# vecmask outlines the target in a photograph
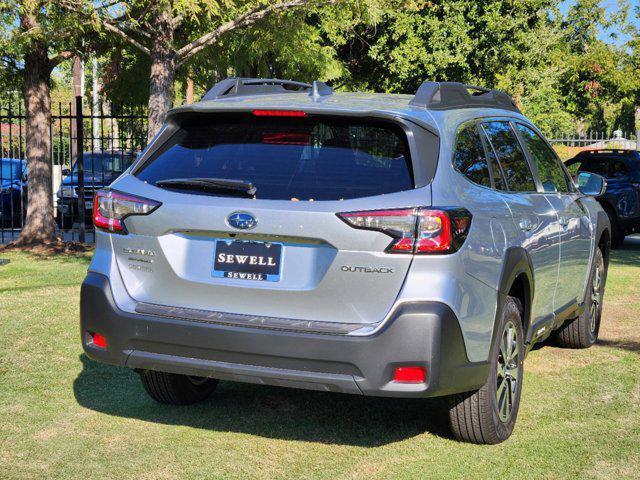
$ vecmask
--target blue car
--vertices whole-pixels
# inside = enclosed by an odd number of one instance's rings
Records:
[[[92,220],[93,199],[95,191],[109,185],[129,167],[135,158],[135,153],[119,151],[89,152],[83,152],[84,174],[84,190],[85,222],[89,224]],[[61,228],[69,228],[79,219],[78,202],[78,166],[74,163],[72,169],[66,169],[62,172],[64,177],[57,195],[58,221]]]
[[[26,211],[27,180],[26,179],[26,161],[14,158],[1,158],[0,161],[1,166],[0,171],[0,223],[4,226],[9,226],[13,228],[17,228],[21,226],[21,221]]]
[[[633,150],[609,149],[583,151],[567,162],[566,166],[578,165],[577,172],[585,172],[596,173],[606,178],[607,186],[605,193],[597,199],[609,217],[612,228],[611,246],[615,248],[621,246],[624,241],[625,236],[640,231],[640,152]]]

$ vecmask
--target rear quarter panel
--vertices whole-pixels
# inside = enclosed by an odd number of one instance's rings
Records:
[[[456,131],[463,122],[482,116],[483,112],[472,109],[442,113],[434,112],[437,122],[440,126],[440,152],[438,166],[432,188],[433,207],[453,206],[465,208],[471,212],[473,218],[468,237],[461,250],[452,255],[434,256],[416,256],[413,262],[401,295],[401,299],[419,299],[440,301],[448,305],[456,314],[462,331],[468,358],[472,361],[483,361],[488,359],[497,307],[498,285],[501,277],[506,249],[513,243],[513,222],[510,210],[499,192],[472,183],[453,168],[452,158]]]

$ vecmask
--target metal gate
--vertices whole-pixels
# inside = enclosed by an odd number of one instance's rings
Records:
[[[50,128],[53,204],[57,233],[65,241],[93,242],[93,230],[91,210],[94,192],[98,189],[107,186],[121,174],[133,161],[146,144],[147,117],[143,109],[130,107],[120,108],[104,105],[95,113],[83,111],[81,97],[76,97],[75,102],[65,105],[59,102],[51,116]],[[28,199],[27,188],[27,173],[25,153],[25,123],[26,117],[22,104],[0,107],[0,243],[7,243],[18,238],[25,219]]]

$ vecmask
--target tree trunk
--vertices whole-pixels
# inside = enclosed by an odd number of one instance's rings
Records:
[[[174,36],[174,27],[169,2],[159,2],[152,19],[152,28],[155,33],[153,39],[151,51],[150,90],[148,109],[148,142],[154,137],[161,127],[168,111],[173,106],[175,72],[176,66],[176,54],[173,46]]]
[[[27,189],[28,203],[26,220],[20,236],[16,244],[20,246],[34,246],[49,243],[55,240],[53,208],[51,155],[51,139],[50,135],[51,113],[50,84],[51,67],[47,54],[47,47],[40,42],[34,42],[27,50],[24,57],[25,91],[24,96],[26,108],[26,149],[28,185]]]
[[[74,98],[71,102],[70,108],[71,112],[70,129],[71,127],[71,165],[73,165],[77,158],[77,142],[72,140],[77,138],[77,122],[75,118],[77,115],[75,97],[82,96],[83,82],[83,72],[84,68],[82,60],[79,56],[74,56],[73,61],[72,72],[73,92]]]
[[[92,61],[92,98],[91,109],[93,118],[92,119],[92,133],[91,148],[93,152],[98,151],[102,151],[102,147],[103,139],[101,138],[101,134],[100,103],[99,92],[98,63],[97,58],[95,55]]]
[[[190,104],[194,102],[194,83],[191,71],[190,70],[187,77],[186,90],[186,104]]]

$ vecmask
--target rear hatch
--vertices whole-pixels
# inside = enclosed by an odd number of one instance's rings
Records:
[[[115,184],[114,188],[163,203],[149,215],[134,215],[125,219],[127,235],[112,235],[112,243],[122,277],[130,295],[139,302],[212,311],[291,319],[352,323],[375,323],[385,318],[400,291],[413,255],[384,253],[393,240],[388,234],[351,226],[336,213],[430,205],[430,186],[416,188],[409,135],[392,121],[272,112],[243,114],[200,114],[184,118],[170,139]]]

